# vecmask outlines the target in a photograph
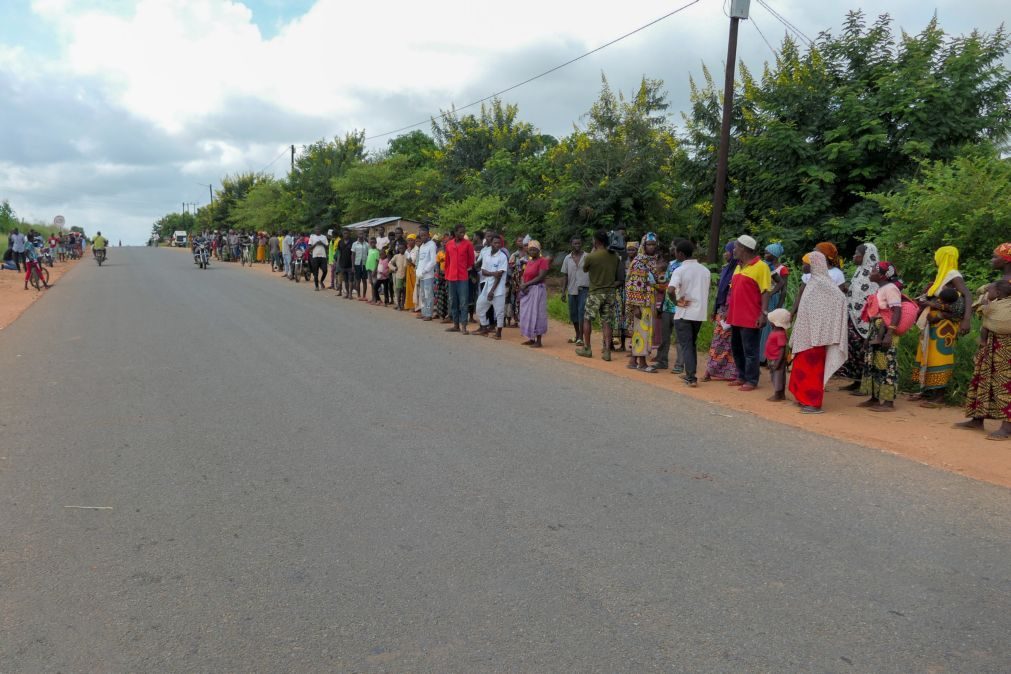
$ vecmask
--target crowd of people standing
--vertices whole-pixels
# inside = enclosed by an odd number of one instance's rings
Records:
[[[745,394],[759,388],[763,366],[768,370],[772,402],[786,401],[789,392],[803,414],[821,414],[828,380],[837,375],[852,381],[841,389],[863,399],[858,406],[877,413],[894,411],[899,394],[898,343],[914,324],[918,325],[917,365],[912,374],[919,391],[910,398],[927,408],[942,402],[955,369],[955,344],[970,331],[974,310],[984,318],[984,329],[966,405],[968,429],[981,428],[984,419],[999,419],[1003,425],[987,437],[997,440],[1011,438],[1011,300],[1006,289],[1011,278],[1011,243],[997,247],[991,263],[1004,277],[973,294],[958,269],[959,253],[952,245],[938,249],[936,279],[918,295],[911,297],[896,268],[869,241],[858,246],[852,259],[856,270],[847,278],[837,246],[825,241],[800,258],[801,280],[792,303],[787,307],[788,280],[792,272],[782,244],[774,241],[761,249],[754,238],[745,234],[725,244],[723,268],[715,275],[696,258],[692,242],[675,238],[664,256],[655,233],[618,246],[613,232],[597,231],[587,253],[581,238],[573,238],[560,266],[576,354],[593,358],[593,326],[601,328],[600,357],[609,362],[616,351],[627,355],[627,368],[653,374],[670,369],[692,388],[703,382],[722,382]],[[539,242],[527,236],[513,240],[511,252],[501,233],[481,231],[470,237],[461,225],[444,238],[423,226],[417,234],[352,231],[264,236],[257,257],[287,272],[296,247],[309,251],[315,289],[333,289],[343,298],[414,313],[419,320],[443,322],[447,332],[502,338],[503,328],[518,327],[528,347],[540,348],[548,329],[548,278],[551,264]],[[698,340],[705,322],[712,322],[712,338],[700,363]]]

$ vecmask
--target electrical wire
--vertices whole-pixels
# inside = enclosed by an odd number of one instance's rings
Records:
[[[520,82],[462,106],[454,108],[437,116],[392,130],[366,137],[365,141],[380,138],[428,124],[435,120],[442,119],[458,112],[491,100],[555,72],[627,38],[677,14],[700,2],[702,0],[691,0],[691,1],[666,14],[623,35],[567,61]]]
[[[287,145],[277,156],[257,172],[259,173],[263,173],[274,164],[283,156],[289,151],[289,147]]]
[[[764,0],[757,0],[757,2],[786,27],[789,32],[790,30],[809,45],[813,44],[813,41],[801,31],[793,24],[774,9]]]
[[[750,18],[751,23],[755,28],[763,40],[775,57],[778,57],[778,53],[773,47],[764,34],[754,19],[753,14]]]

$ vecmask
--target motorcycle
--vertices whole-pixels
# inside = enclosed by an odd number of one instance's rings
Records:
[[[43,248],[41,257],[43,262],[46,266],[52,268],[54,265],[54,261],[52,252],[52,248]]]
[[[298,283],[300,276],[304,277],[306,281],[310,280],[310,274],[306,262],[307,250],[303,248],[295,248],[292,253],[291,270],[291,275],[288,277]]]
[[[209,267],[210,261],[210,255],[207,243],[198,243],[194,250],[194,255],[195,263],[202,269]]]
[[[94,252],[95,256],[98,266],[102,265],[106,258],[106,249],[96,249]]]

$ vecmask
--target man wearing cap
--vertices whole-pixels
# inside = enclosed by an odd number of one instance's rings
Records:
[[[731,281],[727,319],[732,329],[732,349],[738,374],[736,380],[729,384],[733,387],[739,387],[740,391],[753,391],[757,387],[760,374],[760,351],[761,331],[767,321],[767,309],[772,283],[770,267],[756,254],[757,242],[752,236],[742,235],[736,240],[734,256],[738,263]]]

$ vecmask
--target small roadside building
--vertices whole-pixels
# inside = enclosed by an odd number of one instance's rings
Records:
[[[375,236],[379,228],[383,228],[387,235],[399,227],[403,230],[405,236],[409,234],[417,234],[423,223],[398,216],[386,216],[367,220],[342,226],[342,229],[350,231],[354,237],[360,231],[365,230],[367,239]]]

